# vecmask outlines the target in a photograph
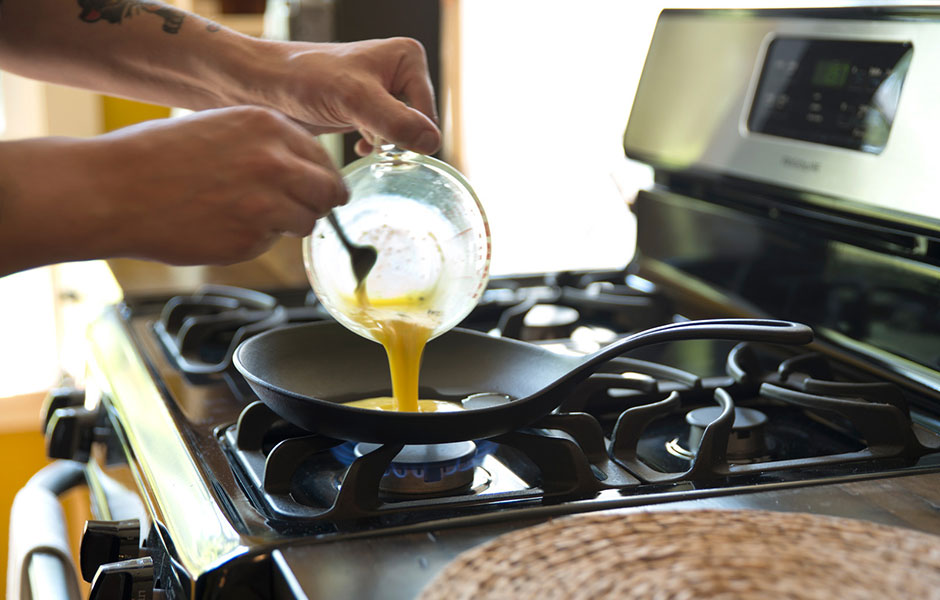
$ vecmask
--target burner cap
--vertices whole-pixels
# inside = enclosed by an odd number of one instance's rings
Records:
[[[745,430],[763,426],[767,422],[767,418],[765,414],[755,409],[740,407],[734,407],[734,414],[733,430]],[[719,406],[710,406],[696,409],[689,411],[686,416],[686,422],[691,426],[704,428],[719,417],[723,409]]]
[[[767,456],[769,452],[765,435],[766,415],[755,409],[740,407],[734,407],[734,420],[728,442],[727,457],[730,462],[755,461]],[[690,425],[689,440],[689,448],[694,454],[700,445],[706,427],[720,416],[722,408],[718,406],[710,406],[692,410],[686,414],[686,422]]]

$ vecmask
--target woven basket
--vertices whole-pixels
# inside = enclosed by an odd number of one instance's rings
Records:
[[[656,600],[716,598],[772,598],[837,600],[854,599],[940,599],[940,537],[861,521],[796,513],[710,510],[624,514],[604,513],[566,517],[504,535],[460,555],[423,590],[421,600],[502,599],[582,599],[610,598]]]

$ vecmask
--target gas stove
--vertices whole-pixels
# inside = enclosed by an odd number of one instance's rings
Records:
[[[480,523],[498,530],[560,514],[697,499],[940,469],[940,436],[930,420],[914,409],[903,387],[811,347],[695,340],[652,346],[607,363],[549,415],[520,430],[487,439],[435,445],[359,444],[317,435],[286,422],[255,397],[231,365],[234,347],[249,335],[269,328],[330,318],[307,290],[260,291],[209,285],[192,295],[128,300],[96,324],[98,380],[111,385],[98,396],[113,433],[126,448],[148,448],[133,461],[139,486],[150,490],[162,514],[147,539],[171,588],[220,593],[230,585],[247,585],[239,576],[270,586],[270,565],[247,569],[273,548],[432,532]],[[624,271],[496,278],[462,326],[500,335],[509,330],[560,353],[585,353],[632,330],[685,319],[665,293],[650,281]],[[184,545],[210,543],[216,548],[210,556],[224,565],[213,569],[200,554],[174,558]],[[107,454],[93,476],[107,480]],[[192,566],[200,564],[205,573],[192,579]],[[561,315],[562,327],[546,316]]]
[[[606,363],[546,415],[508,434],[436,445],[366,444],[325,437],[287,422],[257,397],[231,364],[237,346],[261,331],[330,319],[308,289],[247,289],[212,285],[181,296],[128,297],[92,325],[88,386],[77,409],[74,396],[59,398],[47,429],[53,456],[81,460],[101,522],[90,524],[81,564],[96,591],[121,589],[117,597],[412,598],[457,553],[506,532],[562,515],[592,511],[712,506],[761,497],[777,507],[786,494],[865,482],[940,478],[940,380],[936,310],[940,278],[940,224],[929,195],[939,182],[918,140],[940,135],[927,107],[940,57],[940,12],[924,8],[860,7],[843,9],[664,11],[659,19],[624,140],[625,153],[654,167],[655,183],[630,204],[639,224],[636,257],[625,269],[495,277],[461,327],[536,344],[558,353],[585,355],[638,331],[684,320],[734,317],[786,319],[810,325],[817,338],[807,346],[736,340],[681,340],[642,348]],[[482,406],[507,400],[484,393],[462,399],[465,405]]]
[[[483,440],[399,448],[344,441],[314,434],[288,423],[252,395],[231,367],[232,344],[240,342],[239,330],[281,312],[290,321],[327,318],[308,294],[304,305],[287,308],[271,297],[265,313],[239,306],[239,301],[259,293],[215,287],[196,295],[170,299],[157,320],[136,316],[156,333],[165,357],[151,357],[150,363],[169,370],[180,369],[197,385],[213,385],[185,356],[188,334],[201,339],[203,355],[221,357],[226,369],[218,374],[228,387],[217,392],[239,413],[213,430],[237,483],[252,507],[251,515],[238,515],[242,523],[258,512],[274,530],[305,537],[419,524],[456,517],[571,501],[583,503],[614,497],[635,497],[689,487],[721,494],[743,486],[870,473],[934,464],[930,457],[940,446],[940,438],[912,422],[907,401],[899,386],[836,367],[820,353],[803,349],[728,342],[682,342],[647,352],[648,357],[615,359],[582,386],[553,413],[520,431]],[[514,302],[496,312],[535,315],[585,310],[578,290],[607,288],[607,304],[598,292],[590,293],[594,319],[575,319],[597,339],[620,308],[609,296],[644,299],[669,314],[651,283],[623,275],[562,274],[513,289]],[[504,279],[495,284],[463,326],[489,327],[488,314],[509,298],[507,284],[521,286],[520,280]],[[715,363],[699,373],[679,369],[690,352]],[[536,342],[569,352],[578,352],[578,333],[566,338]],[[184,305],[190,312],[184,332],[172,325]],[[541,338],[542,323],[524,326],[529,334]],[[556,302],[532,304],[530,295]],[[204,323],[213,335],[198,334]],[[574,280],[567,286],[559,286],[558,279]]]

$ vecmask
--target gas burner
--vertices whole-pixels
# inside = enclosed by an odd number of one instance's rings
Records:
[[[532,445],[543,447],[526,436],[507,435],[505,441],[478,440],[436,445],[367,444],[341,441],[315,434],[290,426],[258,400],[241,411],[237,425],[223,431],[221,438],[247,490],[258,508],[277,522],[304,520],[312,527],[342,522],[348,525],[364,517],[407,513],[426,515],[460,506],[470,507],[490,502],[495,498],[533,499],[533,485],[505,463],[515,455],[498,456],[512,446],[524,453],[532,450]],[[553,454],[543,466],[548,481],[565,485],[571,480],[558,477],[554,468],[559,457]],[[555,440],[551,447],[567,447],[565,440]],[[587,496],[596,490],[591,488],[581,492]]]
[[[645,482],[705,481],[742,475],[759,475],[791,468],[795,463],[808,468],[892,458],[909,464],[938,449],[921,442],[914,432],[908,407],[901,390],[889,382],[870,382],[842,377],[827,358],[818,353],[780,354],[781,349],[744,343],[734,346],[727,358],[728,379],[715,378],[713,383],[693,382],[677,387],[660,382],[651,387],[620,381],[617,386],[637,388],[635,392],[619,396],[632,404],[619,416],[611,434],[611,454],[615,461]],[[603,376],[612,382],[618,376]]]
[[[765,413],[755,409],[735,406],[734,411],[734,418],[728,439],[727,458],[729,464],[744,464],[767,461],[770,457],[765,432],[768,419]],[[720,406],[696,408],[686,413],[685,420],[689,424],[688,449],[683,447],[677,437],[667,443],[667,451],[676,456],[688,460],[693,460],[700,445],[706,428],[720,417],[722,412]]]
[[[485,313],[496,307],[500,309],[493,329],[504,337],[533,341],[565,338],[580,326],[595,326],[621,332],[642,330],[668,322],[673,314],[672,305],[652,283],[634,275],[615,272],[588,274],[561,272],[540,277],[524,286],[514,286],[508,281],[490,281],[500,287],[488,289],[473,316],[478,319]]]
[[[464,492],[472,488],[476,490],[488,484],[488,476],[484,475],[483,481],[478,481],[478,467],[488,452],[488,444],[479,445],[471,441],[453,443],[422,445],[406,445],[392,460],[379,483],[379,491],[388,496],[420,496],[427,497]],[[333,456],[345,464],[352,464],[353,460],[363,457],[382,447],[379,443],[342,444],[332,449]]]

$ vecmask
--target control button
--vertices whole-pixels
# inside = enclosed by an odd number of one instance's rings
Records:
[[[95,435],[95,429],[98,419],[98,411],[90,411],[84,408],[59,408],[53,412],[46,429],[46,449],[48,457],[58,459],[68,459],[86,463],[90,457],[91,445]]]
[[[90,520],[86,522],[80,546],[80,566],[83,579],[88,582],[92,582],[99,568],[105,564],[140,558],[140,523],[138,519],[128,520],[112,521]]]
[[[841,129],[850,129],[855,127],[859,125],[859,121],[851,116],[845,115],[840,115],[836,120],[836,126]]]
[[[89,600],[120,600],[124,599],[141,600],[154,600],[154,570],[152,560],[149,556],[102,565],[93,578]]]

